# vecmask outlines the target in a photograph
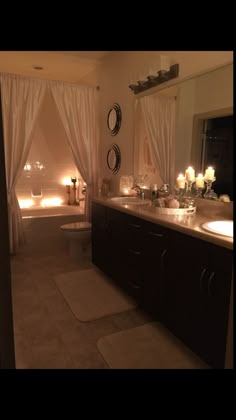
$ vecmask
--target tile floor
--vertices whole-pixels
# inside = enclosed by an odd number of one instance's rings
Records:
[[[79,322],[74,316],[58,289],[53,279],[57,273],[63,273],[75,270],[89,268],[93,266],[90,259],[86,258],[80,263],[71,261],[69,257],[63,252],[58,251],[54,254],[39,253],[32,255],[22,253],[11,258],[12,289],[13,301],[14,331],[16,362],[16,368],[21,369],[105,369],[109,368],[99,352],[96,345],[99,338],[119,331],[138,326],[150,321],[149,317],[137,308],[123,313],[113,315],[91,322]]]

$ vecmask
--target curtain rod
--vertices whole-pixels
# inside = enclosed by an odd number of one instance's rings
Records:
[[[19,77],[26,79],[33,79],[35,80],[48,82],[67,84],[67,85],[84,87],[91,88],[98,90],[101,88],[98,86],[94,86],[83,84],[76,82],[70,82],[59,80],[42,78],[31,76],[21,74],[6,72],[0,72],[0,75],[9,75]]]

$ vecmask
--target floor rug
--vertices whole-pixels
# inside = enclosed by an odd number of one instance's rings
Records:
[[[54,279],[61,293],[67,302],[71,310],[77,319],[84,322],[95,320],[109,315],[133,309],[136,307],[136,304],[131,298],[126,295],[106,276],[99,270],[93,268],[89,269],[60,274]]]
[[[110,368],[117,369],[206,369],[207,367],[202,361],[187,348],[159,322],[151,322],[138,327],[125,330],[99,339],[97,345],[99,351]]]

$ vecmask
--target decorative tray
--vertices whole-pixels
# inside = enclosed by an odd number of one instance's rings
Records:
[[[155,211],[160,214],[171,215],[190,215],[196,213],[196,207],[186,208],[169,208],[159,207],[155,207]]]

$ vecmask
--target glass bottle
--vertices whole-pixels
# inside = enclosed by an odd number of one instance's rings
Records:
[[[168,197],[166,196],[170,195],[169,184],[163,184],[158,191],[158,192],[157,196],[160,197]]]

